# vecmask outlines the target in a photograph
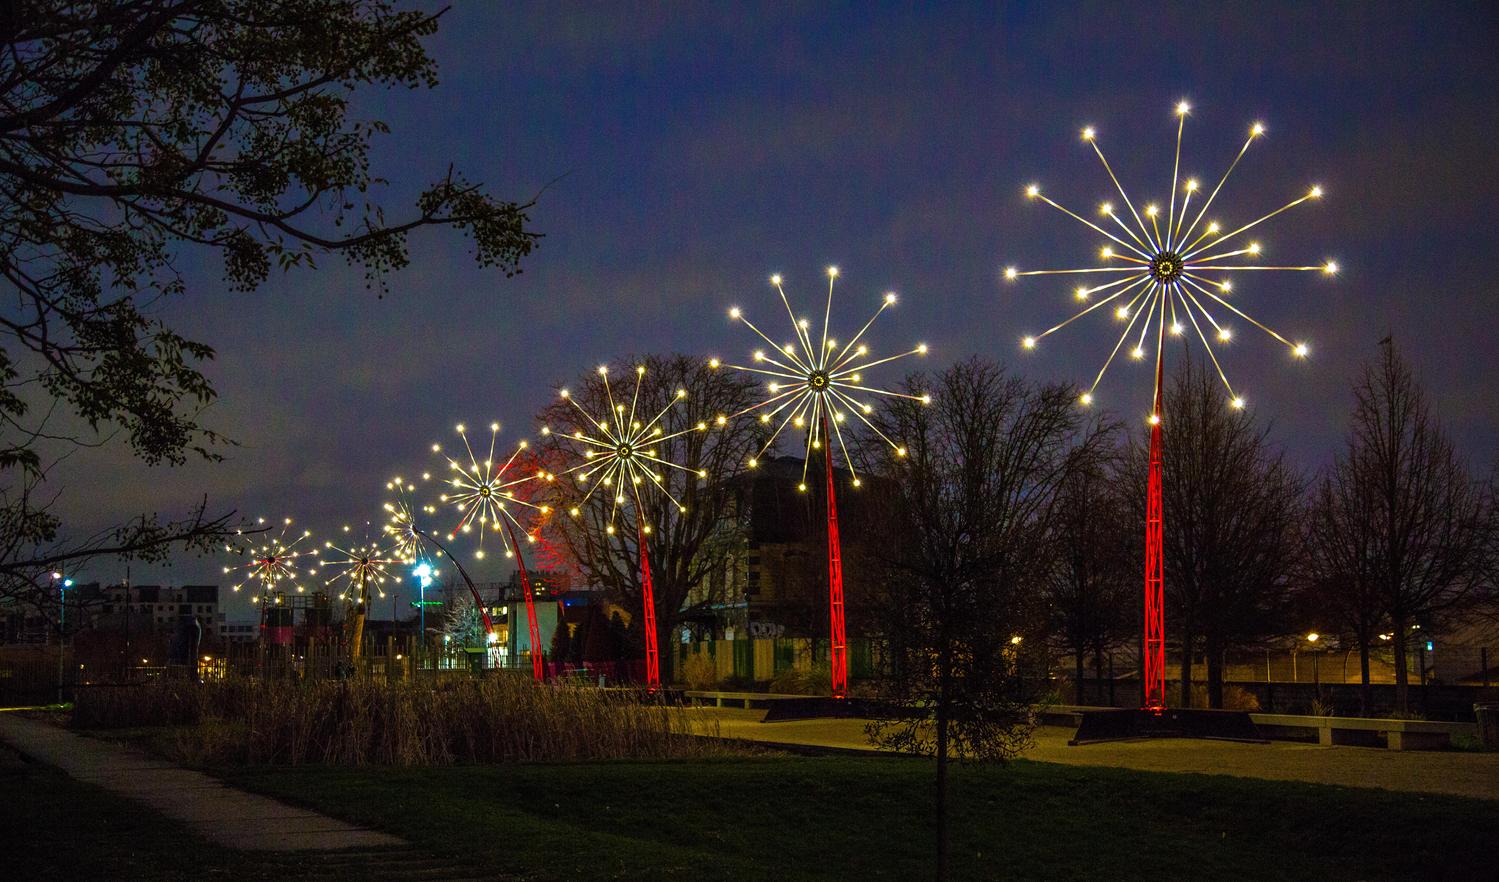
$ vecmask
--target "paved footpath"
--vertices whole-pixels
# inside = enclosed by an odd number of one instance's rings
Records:
[[[148,806],[186,825],[192,832],[225,846],[248,851],[324,851],[405,846],[404,840],[285,804],[270,798],[230,788],[215,778],[149,757],[133,749],[75,734],[57,726],[21,717],[13,713],[0,713],[0,739],[29,759],[57,768],[78,780],[93,784]]]
[[[1041,727],[1036,730],[1034,746],[1023,754],[1024,759],[1064,764],[1118,767],[1146,771],[1198,773],[1383,789],[1415,793],[1431,793],[1499,800],[1499,754],[1450,751],[1396,751],[1367,747],[1328,747],[1292,742],[1256,744],[1190,739],[1160,739],[1067,746],[1072,728]],[[865,737],[863,719],[820,719],[761,723],[765,711],[724,708],[698,709],[721,736],[768,743],[874,751]]]

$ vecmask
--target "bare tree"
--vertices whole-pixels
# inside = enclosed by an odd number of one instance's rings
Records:
[[[949,759],[1004,760],[1023,750],[1032,732],[1031,693],[1021,675],[1018,653],[1026,633],[1034,634],[1039,617],[1038,589],[1052,569],[1051,534],[1060,490],[1083,423],[1071,389],[1030,385],[993,363],[974,358],[932,377],[915,374],[905,384],[912,395],[931,391],[931,406],[903,398],[889,404],[877,419],[883,433],[905,445],[909,455],[901,456],[884,444],[866,444],[863,454],[871,460],[871,492],[888,494],[884,531],[871,546],[880,550],[887,663],[881,686],[898,716],[870,723],[870,739],[883,745],[936,758],[937,877],[945,880],[948,872],[947,788]]]
[[[689,431],[659,446],[659,457],[684,467],[658,470],[666,491],[685,508],[685,512],[650,487],[641,490],[656,608],[658,641],[663,647],[683,616],[720,599],[705,588],[723,584],[722,576],[744,545],[736,482],[762,435],[753,420],[717,421],[720,415],[739,413],[756,400],[755,382],[710,368],[705,361],[680,354],[628,360],[627,364],[646,367],[639,394],[638,413],[660,413],[682,388],[689,394],[665,413],[664,434],[703,425],[706,431]],[[637,536],[630,507],[621,515],[607,499],[591,500],[574,519],[566,514],[581,495],[573,482],[561,476],[550,485],[552,515],[542,528],[548,539],[574,561],[590,582],[606,588],[616,601],[637,614],[643,602]],[[575,404],[559,400],[537,416],[551,431],[539,446],[538,456],[560,475],[575,457],[570,442],[560,436],[581,427],[596,435],[595,427],[581,424],[582,416]],[[599,374],[589,373],[568,389],[571,398],[584,412],[601,417],[612,410]]]
[[[1194,651],[1201,645],[1206,661],[1209,705],[1221,708],[1224,658],[1229,650],[1280,632],[1291,595],[1291,579],[1298,560],[1299,520],[1304,481],[1248,413],[1231,407],[1211,370],[1195,359],[1186,359],[1167,391],[1164,412],[1163,540],[1165,589],[1171,626],[1182,640],[1180,704],[1190,707]],[[1135,522],[1143,524],[1148,441],[1142,438],[1132,446],[1129,467],[1134,485]]]
[[[1409,711],[1407,652],[1412,626],[1437,627],[1447,615],[1478,598],[1491,575],[1489,565],[1494,539],[1495,507],[1490,485],[1474,477],[1429,409],[1425,393],[1391,339],[1385,338],[1378,363],[1366,367],[1354,386],[1355,404],[1347,446],[1330,475],[1327,485],[1342,509],[1331,512],[1340,535],[1328,540],[1352,546],[1338,551],[1342,562],[1355,555],[1363,562],[1349,563],[1345,578],[1368,576],[1371,590],[1358,597],[1356,583],[1345,603],[1363,608],[1364,617],[1388,616],[1394,652],[1397,708]]]
[[[79,446],[117,431],[145,463],[182,463],[189,455],[215,459],[223,439],[198,419],[216,394],[199,366],[215,354],[209,345],[180,336],[150,312],[153,301],[187,293],[178,258],[192,251],[217,255],[229,290],[250,291],[265,281],[272,267],[312,266],[319,255],[335,253],[364,268],[371,286],[408,262],[407,235],[426,227],[459,230],[471,238],[477,262],[513,274],[538,237],[528,229],[528,205],[496,200],[450,167],[422,192],[408,217],[388,219],[373,194],[383,183],[368,167],[371,138],[388,130],[382,122],[350,117],[351,98],[363,87],[431,88],[437,68],[421,42],[437,30],[438,15],[394,9],[387,0],[113,0],[17,0],[0,6],[0,284],[12,306],[0,316],[0,475],[7,483],[0,539],[11,574],[46,561],[74,566],[108,546],[124,554],[153,553],[220,536],[229,519],[197,516],[162,524],[150,518],[122,527],[106,542],[68,545],[62,526],[49,514],[42,443]]]
[[[1303,607],[1358,645],[1360,661],[1360,702],[1364,713],[1371,704],[1370,654],[1388,622],[1388,605],[1377,565],[1377,527],[1373,520],[1378,508],[1370,482],[1359,480],[1347,456],[1339,456],[1313,488],[1306,519],[1305,594]]]
[[[1123,496],[1132,484],[1119,485],[1118,425],[1099,426],[1095,442],[1074,450],[1061,486],[1052,541],[1056,563],[1045,582],[1053,639],[1068,651],[1074,662],[1075,701],[1082,704],[1085,662],[1091,654],[1096,679],[1101,679],[1104,653],[1138,633],[1140,575],[1135,563],[1134,547],[1139,543],[1140,529],[1129,518],[1131,507]]]

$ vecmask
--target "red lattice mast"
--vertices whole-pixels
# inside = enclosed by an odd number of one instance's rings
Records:
[[[822,423],[825,456],[830,615],[830,660],[832,697],[839,700],[846,697],[848,673],[841,549],[837,512],[834,473],[827,421],[824,416]]]
[[[643,628],[645,640],[646,668],[647,687],[649,692],[654,693],[660,689],[660,677],[656,619],[653,586],[648,556],[647,534],[644,526],[643,515],[637,510],[637,525],[640,571],[642,586]]]
[[[1151,419],[1151,437],[1147,495],[1146,528],[1146,552],[1144,582],[1144,649],[1142,695],[1142,708],[1156,710],[1165,708],[1165,676],[1163,578],[1163,537],[1162,460],[1163,362],[1158,352],[1156,378],[1156,388]]]
[[[539,629],[534,602],[534,595],[520,545],[516,541],[513,525],[507,521],[506,526],[511,546],[514,550],[522,591],[524,596],[528,622],[530,649],[533,671],[533,678],[537,683],[545,680],[544,662]]]

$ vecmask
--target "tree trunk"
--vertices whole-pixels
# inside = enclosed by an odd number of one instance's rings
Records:
[[[1182,640],[1182,651],[1180,669],[1180,678],[1181,676],[1179,706],[1183,708],[1190,708],[1192,704],[1192,679],[1194,635],[1184,632]]]
[[[949,846],[947,813],[948,743],[948,695],[949,667],[944,663],[940,696],[937,709],[936,730],[936,810],[937,844],[936,882],[946,882],[949,878]]]
[[[1223,667],[1224,651],[1217,641],[1211,639],[1207,641],[1206,652],[1208,707],[1215,709],[1223,709]]]
[[[1360,665],[1360,712],[1363,717],[1368,715],[1372,697],[1369,647],[1366,640],[1361,640],[1359,645]]]
[[[1074,650],[1075,664],[1075,676],[1074,705],[1084,705],[1083,688],[1085,665],[1085,649],[1080,646]]]
[[[1398,713],[1408,713],[1409,707],[1406,643],[1408,636],[1405,616],[1393,616],[1392,621],[1394,630],[1393,641],[1395,676],[1395,706]]]

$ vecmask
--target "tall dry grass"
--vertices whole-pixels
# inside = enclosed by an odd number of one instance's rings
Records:
[[[79,694],[72,723],[81,728],[174,726],[164,745],[177,759],[197,764],[304,764],[409,766],[507,762],[698,757],[725,753],[724,743],[696,736],[718,734],[710,724],[689,710],[643,702],[635,695],[567,685],[538,686],[517,677],[491,677],[430,683],[364,680],[308,681],[235,678],[204,683],[154,682],[134,689],[92,690]]]

